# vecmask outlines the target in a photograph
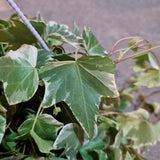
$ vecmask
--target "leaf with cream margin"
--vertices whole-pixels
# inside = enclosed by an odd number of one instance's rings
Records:
[[[15,51],[9,51],[6,56],[1,57],[0,60],[0,79],[3,83],[4,89],[5,94],[9,104],[11,105],[26,101],[30,99],[34,94],[36,91],[38,87],[38,81],[39,81],[37,69],[35,68],[37,59],[37,50],[34,46],[24,45],[21,48]]]
[[[83,31],[83,34],[82,34],[84,42],[84,46],[87,51],[89,55],[94,55],[92,56],[98,55],[102,55],[104,56],[105,55],[106,57],[107,53],[104,49],[99,43],[92,31],[89,29],[91,28],[85,27]]]
[[[63,127],[56,139],[53,145],[53,148],[56,149],[61,149],[65,148],[64,152],[66,156],[69,160],[75,160],[79,149],[80,149],[81,145],[81,144],[75,132],[75,129],[78,129],[79,127],[78,125],[74,123],[75,124],[68,124]],[[82,133],[83,135],[83,132]]]
[[[148,69],[144,72],[143,72],[138,76],[137,81],[135,84],[137,86],[145,86],[149,88],[155,87],[159,87],[160,85],[160,70],[154,69]]]
[[[46,41],[50,43],[51,46],[56,45],[60,45],[64,43],[68,43],[74,46],[76,46],[78,44],[78,40],[75,34],[74,34],[68,30],[68,26],[67,25],[59,24],[55,23],[57,22],[51,21],[47,24],[47,26],[44,33],[44,37]]]
[[[124,137],[128,139],[132,139],[134,141],[134,145],[133,147],[137,148],[151,144],[155,144],[157,141],[158,140],[156,134],[153,124],[147,121],[148,117],[149,116],[147,111],[143,109],[139,109],[139,110],[129,113],[124,116],[119,116],[117,119],[118,124],[119,122],[119,126],[122,130],[123,134]]]
[[[80,58],[76,61],[66,61],[56,62],[50,63],[40,69],[40,75],[39,73],[40,79],[44,80],[45,86],[45,93],[43,101],[43,107],[46,108],[51,106],[61,101],[63,101],[67,103],[73,113],[73,114],[82,127],[86,132],[89,137],[93,137],[94,133],[98,110],[98,107],[102,96],[109,97],[118,97],[118,92],[115,83],[114,75],[115,69],[115,65],[112,60],[107,57],[95,56],[85,56]]]

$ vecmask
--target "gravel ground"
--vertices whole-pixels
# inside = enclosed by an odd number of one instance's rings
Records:
[[[46,22],[50,20],[53,20],[59,23],[67,24],[72,30],[72,25],[75,20],[81,31],[85,25],[91,27],[93,31],[104,48],[109,51],[114,43],[121,38],[128,36],[141,36],[147,39],[152,42],[153,46],[158,45],[160,41],[160,21],[159,17],[160,13],[160,0],[98,0],[62,0],[37,0],[33,1],[25,0],[14,0],[17,4],[25,14],[34,17],[37,13],[39,11]],[[125,79],[129,77],[132,73],[128,67],[133,63],[129,60],[124,64],[121,63],[117,65],[117,82],[119,87],[123,85]],[[10,8],[5,0],[0,0],[0,19],[7,19],[14,11]],[[160,160],[160,143],[155,146],[151,147],[151,150],[145,155],[148,160]],[[160,50],[155,51],[159,52]]]

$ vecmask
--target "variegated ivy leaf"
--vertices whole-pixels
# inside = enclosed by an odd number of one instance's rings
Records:
[[[9,47],[12,49],[17,49],[23,44],[33,44],[37,42],[37,40],[24,23],[18,19],[12,19],[10,20],[5,22],[5,26],[6,27],[0,28],[0,42],[9,44]],[[30,21],[33,26],[41,36],[43,32],[45,27],[46,27],[45,23],[41,22]],[[1,24],[3,22],[0,22],[0,26]],[[7,22],[8,24],[8,25],[6,24]],[[3,23],[4,25],[4,22]]]
[[[44,80],[45,86],[45,93],[43,101],[43,108],[49,107],[61,101],[65,101],[70,108],[73,114],[82,127],[86,132],[89,137],[93,137],[94,133],[96,120],[96,116],[98,111],[98,107],[100,102],[101,96],[112,97],[118,97],[118,92],[115,83],[114,75],[115,69],[115,65],[112,60],[107,57],[95,56],[85,56],[80,58],[76,61],[66,61],[56,62],[50,63],[40,69],[40,79]]]
[[[148,69],[144,72],[143,72],[138,76],[137,81],[135,84],[135,85],[140,86],[147,86],[149,88],[155,87],[159,87],[160,85],[160,70],[158,69]]]
[[[85,29],[84,27],[83,36],[82,34],[84,42],[84,46],[87,51],[89,55],[105,55],[107,54],[103,47],[101,46],[93,33],[90,29],[91,28],[86,27]]]
[[[78,40],[75,34],[74,34],[68,30],[68,26],[60,24],[55,23],[57,22],[51,21],[50,21],[47,26],[45,30],[45,32],[44,37],[46,41],[50,43],[51,46],[56,45],[60,45],[64,43],[68,43],[74,46],[76,46],[78,44]]]
[[[64,152],[66,156],[68,159],[69,160],[76,160],[76,156],[81,146],[81,144],[75,132],[75,128],[79,129],[77,128],[80,127],[76,124],[68,124],[64,126],[62,130],[61,130],[54,143],[53,146],[54,149],[61,149],[65,148],[65,151]]]
[[[39,115],[36,121],[36,123],[34,129],[32,129],[33,124],[35,119],[33,118],[28,119],[22,123],[20,127],[19,126],[18,131],[19,137],[18,135],[17,139],[22,140],[24,140],[31,136],[34,140],[38,147],[40,151],[40,152],[45,153],[50,153],[50,149],[51,151],[53,149],[53,145],[54,141],[56,138],[58,130],[64,125],[58,121],[51,116],[51,115],[46,114],[42,114],[40,115]]]
[[[156,132],[154,126],[149,122],[147,120],[149,116],[147,111],[143,109],[139,109],[139,110],[127,113],[126,112],[126,116],[121,117],[120,115],[117,119],[117,121],[118,123],[121,129],[122,129],[123,135],[125,138],[130,139],[134,141],[134,148],[138,148],[144,146],[154,144],[158,141],[158,137],[156,134]]]
[[[15,51],[10,51],[7,55],[0,58],[0,79],[3,83],[5,94],[8,101],[10,105],[19,103],[25,101],[29,100],[34,94],[36,91],[38,87],[38,74],[36,68],[35,69],[37,58],[37,50],[35,47],[27,45],[23,45],[21,48]]]

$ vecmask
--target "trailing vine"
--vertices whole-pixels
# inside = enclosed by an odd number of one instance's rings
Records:
[[[147,95],[142,94],[139,88],[146,86],[150,88],[159,87],[160,65],[158,57],[152,50],[160,48],[160,46],[152,47],[150,42],[141,37],[129,37],[123,38],[115,43],[109,53],[101,46],[91,29],[86,26],[81,34],[75,23],[74,28],[71,32],[66,25],[60,24],[53,21],[46,23],[42,21],[40,17],[35,20],[29,21],[46,44],[47,48],[43,46],[20,19],[18,16],[14,15],[8,21],[0,20],[0,159],[44,159],[63,160],[67,159],[72,160],[129,160],[139,160],[146,159],[143,155],[146,151],[148,145],[153,145],[160,141],[159,130],[160,132],[160,115],[159,104],[148,100],[152,95],[159,94],[159,90],[153,92]],[[135,64],[132,68],[135,72],[134,76],[127,80],[125,86],[121,89],[117,88],[115,80],[116,64],[132,58]],[[67,53],[64,44],[74,46],[73,53]],[[126,48],[119,49],[115,50],[119,44],[124,41],[128,41]],[[135,106],[136,110],[127,112],[127,108]],[[118,58],[114,60],[110,59],[113,54],[118,54]],[[131,55],[126,55],[130,52]]]

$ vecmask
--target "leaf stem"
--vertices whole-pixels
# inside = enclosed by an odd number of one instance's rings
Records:
[[[78,58],[78,54],[79,50],[85,50],[85,48],[81,47],[83,48],[78,48],[75,52],[75,60],[79,59]]]
[[[41,103],[39,107],[35,118],[32,126],[31,131],[33,131],[38,117],[42,108],[42,104],[44,103]]]
[[[121,42],[127,40],[132,39],[138,36],[133,36],[135,37],[126,37],[119,40],[112,46],[111,50],[108,54],[110,57],[113,53],[115,52],[113,52],[116,46]]]
[[[113,62],[116,64],[118,63],[126,60],[132,58],[139,56],[142,54],[147,53],[145,52],[150,52],[155,49],[160,48],[160,44],[159,46],[153,47],[148,49],[134,54],[126,57],[119,60],[118,59]]]

